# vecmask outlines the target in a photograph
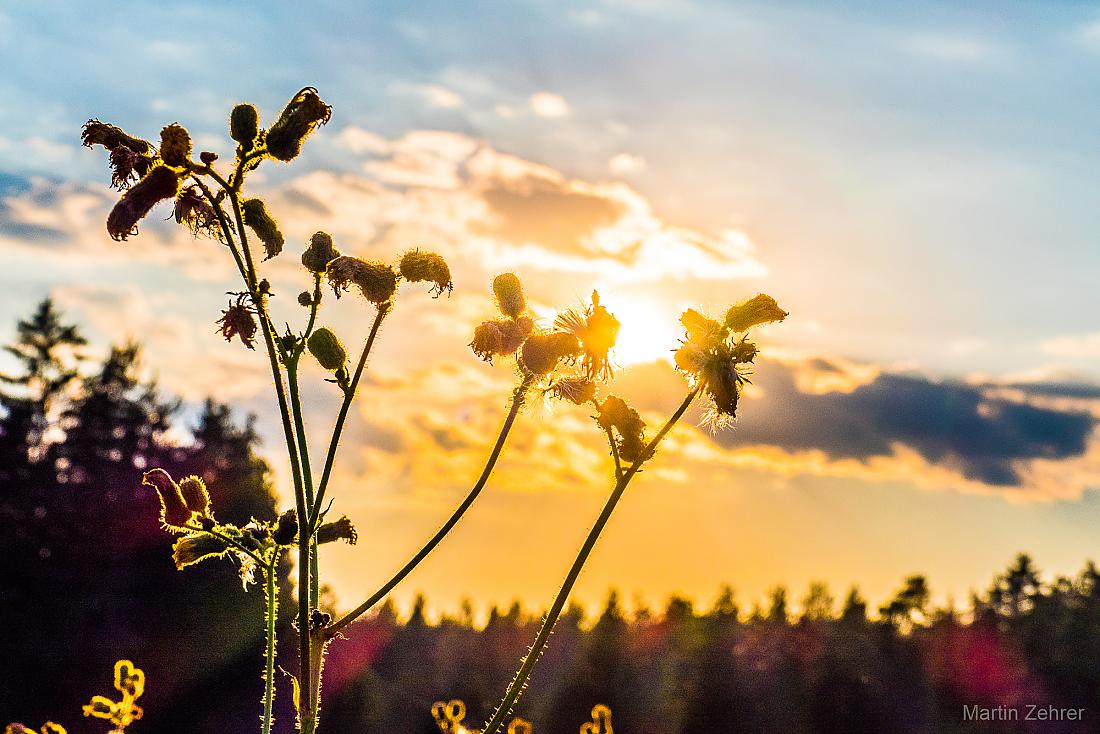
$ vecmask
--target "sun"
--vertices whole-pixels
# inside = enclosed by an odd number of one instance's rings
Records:
[[[606,300],[607,307],[622,323],[613,353],[613,362],[622,366],[651,362],[662,359],[671,360],[671,355],[678,346],[683,335],[683,329],[678,320],[678,310],[661,301],[628,296],[609,296]]]

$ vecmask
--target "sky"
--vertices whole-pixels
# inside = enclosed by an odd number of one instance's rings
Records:
[[[783,583],[798,600],[811,580],[826,580],[840,597],[853,582],[876,604],[912,573],[927,573],[937,600],[962,603],[1023,550],[1049,575],[1074,573],[1097,554],[1100,517],[1100,329],[1097,318],[1100,129],[1094,124],[1100,85],[1100,11],[1084,3],[775,3],[636,0],[487,3],[244,3],[112,3],[90,15],[47,1],[0,6],[0,253],[0,337],[43,296],[51,293],[101,346],[133,337],[144,342],[146,371],[194,405],[208,394],[259,415],[265,454],[278,463],[278,425],[262,356],[213,334],[234,271],[223,249],[153,215],[129,242],[111,242],[103,222],[115,199],[102,153],[79,147],[79,128],[95,116],[155,141],[163,124],[188,126],[199,148],[233,158],[224,123],[232,104],[253,101],[268,123],[301,86],[314,85],[335,112],[291,165],[267,162],[248,182],[284,227],[288,252],[265,265],[280,320],[302,320],[292,296],[309,284],[296,259],[312,231],[326,229],[345,253],[393,261],[412,246],[440,251],[451,265],[456,290],[440,300],[405,285],[373,358],[333,483],[336,505],[360,527],[361,544],[328,552],[321,558],[339,604],[350,606],[381,583],[436,529],[478,475],[507,408],[515,371],[479,361],[467,348],[473,326],[494,313],[488,284],[497,272],[516,271],[539,319],[580,304],[594,288],[623,323],[612,390],[630,398],[651,426],[660,425],[688,388],[669,363],[687,306],[713,314],[759,291],[774,295],[791,316],[755,334],[763,353],[735,426],[717,431],[690,415],[630,489],[577,586],[577,599],[596,605],[611,586],[639,604],[658,605],[673,592],[707,605],[729,583],[747,607]],[[486,493],[456,531],[395,595],[402,604],[422,590],[439,610],[519,599],[534,609],[547,604],[607,494],[611,467],[588,410],[534,402],[525,409]],[[305,401],[311,436],[323,445],[339,396],[317,368],[306,373]],[[347,298],[326,305],[320,317],[350,344],[361,342],[372,315],[367,304]]]

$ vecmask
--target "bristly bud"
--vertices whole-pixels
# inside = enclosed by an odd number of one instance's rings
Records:
[[[259,133],[259,115],[257,109],[252,104],[237,104],[231,112],[229,123],[230,135],[234,141],[238,143],[245,152],[251,150]]]
[[[537,333],[530,335],[523,344],[520,352],[519,363],[529,372],[535,375],[547,375],[556,367],[560,357],[558,350],[550,335]]]
[[[207,514],[210,506],[210,496],[203,479],[193,474],[182,479],[179,484],[181,494],[188,508],[193,512],[200,514]]]
[[[406,253],[400,261],[399,269],[403,278],[410,282],[432,282],[434,286],[431,292],[436,296],[440,295],[445,291],[449,293],[454,289],[449,268],[445,260],[436,253],[413,250]]]
[[[324,274],[329,263],[342,255],[334,246],[332,238],[327,232],[319,231],[312,236],[308,247],[303,254],[301,259],[304,266],[312,273]]]
[[[219,232],[217,215],[212,206],[200,195],[197,186],[188,186],[181,191],[175,201],[173,216],[176,222],[187,226],[195,236],[202,234],[215,235]]]
[[[265,260],[273,258],[283,250],[284,238],[278,227],[277,223],[269,214],[263,201],[259,199],[248,199],[242,203],[243,222],[254,231],[263,244],[265,251]]]
[[[277,524],[272,536],[274,541],[277,545],[284,546],[292,544],[297,537],[299,528],[296,510],[292,508],[283,513],[278,519]]]
[[[172,557],[178,571],[188,566],[205,560],[224,556],[229,549],[228,545],[221,539],[208,533],[199,533],[181,537],[174,543]]]
[[[327,123],[331,115],[331,107],[323,102],[314,88],[306,86],[287,105],[276,122],[271,126],[266,135],[267,152],[275,159],[287,162],[295,158],[300,153],[303,140],[319,125]]]
[[[192,517],[192,512],[188,507],[181,493],[180,487],[164,469],[157,468],[144,473],[142,484],[152,486],[157,492],[161,505],[161,520],[163,524],[172,527],[185,527]]]
[[[509,272],[497,276],[493,283],[493,289],[499,309],[503,315],[516,319],[526,310],[526,303],[520,281],[514,273]]]
[[[174,123],[162,128],[161,135],[160,156],[165,164],[179,168],[189,166],[192,148],[191,138],[187,130],[178,124]]]
[[[503,342],[499,353],[503,356],[510,356],[516,352],[534,329],[534,321],[530,317],[521,316],[514,320],[509,319],[498,321],[503,337]]]
[[[298,304],[304,307],[309,307],[313,305],[312,294],[307,291],[303,291],[298,294],[297,299]]]
[[[565,378],[557,380],[549,389],[549,393],[555,398],[569,401],[579,406],[590,402],[594,399],[596,390],[596,383],[589,379],[581,377],[577,378]]]
[[[250,349],[254,349],[254,340],[258,329],[258,325],[251,308],[245,304],[248,297],[247,294],[239,294],[235,301],[231,301],[227,309],[222,311],[222,316],[218,321],[220,333],[225,337],[226,341],[231,341],[234,336],[239,337],[242,343]]]
[[[209,151],[202,151],[199,156],[201,162],[205,165],[209,166],[218,159],[218,155],[216,153]]]
[[[395,293],[397,284],[397,273],[388,265],[376,262],[369,262],[350,256],[341,256],[329,262],[325,272],[337,297],[350,288],[351,283],[358,286],[363,296],[370,302],[380,305],[388,302]]]
[[[475,328],[472,341],[469,345],[472,349],[476,356],[491,363],[493,357],[502,353],[504,336],[497,321],[486,321]]]
[[[357,532],[349,518],[342,516],[338,521],[323,523],[317,528],[316,541],[319,544],[329,543],[339,540],[344,540],[353,545],[357,544],[358,536]]]
[[[780,308],[774,298],[765,294],[758,294],[752,298],[740,304],[730,307],[725,316],[724,325],[727,330],[734,333],[742,333],[755,326],[784,320],[788,313]]]
[[[143,178],[131,187],[114,206],[107,219],[107,229],[113,240],[120,241],[137,232],[137,223],[149,213],[153,206],[161,201],[174,198],[178,192],[180,183],[178,176],[172,169],[165,166],[156,166]]]
[[[310,336],[307,342],[307,347],[324,369],[334,372],[344,367],[347,360],[347,353],[337,336],[329,328],[321,327],[314,331]]]
[[[644,428],[645,424],[638,412],[617,396],[611,395],[599,407],[598,423],[606,430],[613,429],[619,434],[617,446],[620,457],[623,461],[630,463],[642,462],[650,457],[645,454]]]
[[[111,151],[122,145],[139,154],[145,155],[152,153],[152,145],[147,141],[129,135],[119,127],[101,122],[95,118],[85,123],[81,135],[83,146],[90,147],[98,144]]]

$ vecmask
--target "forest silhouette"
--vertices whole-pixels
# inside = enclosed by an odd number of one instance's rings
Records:
[[[207,400],[189,426],[181,417],[181,403],[141,376],[138,345],[115,346],[102,361],[86,356],[87,342],[48,299],[18,323],[0,401],[0,656],[6,671],[0,686],[0,718],[34,721],[57,720],[76,733],[102,730],[79,715],[81,704],[121,657],[131,658],[146,671],[145,717],[133,732],[251,731],[255,726],[262,641],[253,628],[263,600],[254,588],[246,595],[230,561],[176,571],[162,538],[156,496],[141,487],[142,473],[151,466],[203,477],[223,518],[233,523],[275,519],[275,503],[269,469],[260,456],[251,420],[236,418],[228,406]],[[574,605],[560,620],[519,711],[542,734],[575,731],[597,702],[612,707],[616,732],[631,734],[713,734],[717,732],[1095,732],[1100,727],[1100,571],[1089,562],[1075,578],[1043,579],[1028,556],[1021,554],[963,609],[935,608],[924,576],[902,579],[893,598],[872,610],[854,587],[839,601],[820,583],[792,601],[780,587],[764,605],[742,608],[729,587],[706,610],[672,597],[664,609],[626,613],[614,592],[593,620]],[[430,623],[422,596],[405,618],[390,603],[345,630],[344,653],[328,661],[324,694],[326,726],[339,732],[436,732],[429,708],[435,700],[463,699],[474,722],[489,714],[540,624],[537,610],[493,608],[485,626],[475,625],[473,607]],[[1085,708],[1086,721],[1030,725],[963,721],[963,705],[1018,706],[1028,704]],[[286,563],[280,571],[284,620],[294,618]],[[292,719],[288,695],[277,699],[278,719]],[[289,668],[297,651],[285,650]]]

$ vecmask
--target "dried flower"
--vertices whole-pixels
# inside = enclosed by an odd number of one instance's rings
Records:
[[[243,151],[251,150],[259,133],[259,115],[257,109],[252,104],[237,104],[230,113],[229,125],[230,135],[234,141],[238,143]]]
[[[210,496],[203,479],[193,474],[182,479],[179,484],[181,494],[188,508],[195,513],[204,514],[208,512],[210,504]]]
[[[130,188],[113,208],[107,219],[107,228],[111,237],[116,240],[125,240],[129,235],[136,234],[138,222],[147,215],[154,205],[161,201],[175,197],[179,189],[179,179],[175,171],[165,166],[155,166],[139,181]]]
[[[577,405],[582,405],[590,402],[595,398],[596,384],[593,380],[582,377],[571,377],[557,380],[548,388],[548,393],[555,398],[569,401]]]
[[[271,126],[266,135],[266,143],[268,152],[272,157],[285,162],[292,160],[300,153],[303,140],[319,125],[327,123],[331,115],[331,107],[324,103],[318,95],[317,90],[311,87],[305,87],[287,105],[276,122]]]
[[[435,283],[432,292],[435,296],[441,295],[445,290],[449,293],[454,289],[449,268],[445,260],[436,253],[413,250],[406,253],[400,261],[399,269],[403,278],[410,282],[421,282],[425,281]]]
[[[112,172],[112,186],[120,191],[126,189],[133,181],[138,180],[150,170],[153,162],[153,158],[138,153],[125,145],[119,145],[110,151],[109,161]]]
[[[487,321],[475,327],[473,338],[469,345],[477,356],[490,363],[492,358],[502,353],[504,336],[497,321]]]
[[[197,186],[188,186],[183,189],[176,198],[173,215],[176,222],[188,226],[193,235],[205,234],[212,235],[220,232],[218,218],[214,209],[200,194]]]
[[[299,527],[296,510],[292,508],[282,514],[279,518],[272,536],[275,543],[281,546],[289,545],[294,542],[297,536]]]
[[[317,528],[316,541],[319,544],[334,542],[338,540],[345,540],[351,545],[356,545],[358,537],[357,532],[349,518],[343,515],[340,519],[332,522],[323,523]]]
[[[259,199],[248,199],[242,203],[243,223],[252,229],[263,244],[265,251],[265,260],[273,258],[283,250],[284,238],[278,227],[277,223],[267,212],[264,202]]]
[[[617,396],[611,395],[599,405],[598,423],[606,430],[614,429],[618,434],[617,448],[621,459],[626,462],[637,463],[649,458],[645,453],[644,428],[645,424],[638,412]]]
[[[319,230],[311,238],[310,243],[301,258],[303,265],[310,271],[314,273],[325,273],[329,263],[340,256],[340,252],[334,247],[332,238],[329,234]]]
[[[517,276],[509,272],[497,276],[493,283],[493,290],[501,313],[513,319],[518,318],[526,309],[526,303],[521,284]]]
[[[93,119],[84,124],[81,136],[83,145],[89,148],[99,144],[111,152],[120,146],[124,146],[137,154],[150,154],[153,146],[147,141],[129,135],[119,127]]]
[[[258,326],[252,309],[245,304],[249,294],[237,294],[235,301],[231,300],[227,309],[223,310],[221,318],[217,321],[221,333],[228,342],[235,336],[239,337],[242,343],[250,349],[254,349],[254,341]]]
[[[347,360],[347,353],[337,336],[329,328],[321,327],[314,331],[307,341],[307,347],[324,369],[334,372],[343,368]]]
[[[162,128],[161,135],[160,156],[165,164],[175,167],[185,167],[189,166],[192,149],[192,143],[188,131],[180,125],[174,123]]]
[[[581,312],[571,310],[559,315],[555,320],[554,325],[573,334],[579,339],[583,353],[583,370],[586,377],[593,379],[607,379],[614,375],[609,360],[609,353],[616,341],[620,326],[619,320],[600,304],[598,292],[592,291],[592,303]]]
[[[213,558],[222,557],[228,552],[229,548],[225,541],[208,533],[197,533],[180,537],[173,546],[173,559],[178,571],[190,565]]]
[[[143,476],[142,484],[154,487],[160,500],[161,506],[161,520],[164,525],[177,528],[186,526],[192,518],[192,512],[187,505],[181,493],[181,489],[164,469],[158,468],[146,472]]]
[[[765,294],[758,294],[752,298],[740,304],[730,307],[725,316],[724,325],[729,332],[742,333],[755,326],[784,320],[788,313],[780,308],[774,298]]]
[[[376,262],[369,262],[350,256],[340,256],[329,262],[325,272],[338,298],[352,283],[358,286],[363,296],[369,301],[378,305],[388,302],[396,291],[397,273],[388,265]]]

